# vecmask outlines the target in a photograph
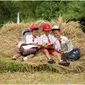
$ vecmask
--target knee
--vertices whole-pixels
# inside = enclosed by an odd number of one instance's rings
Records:
[[[58,55],[56,56],[60,55],[61,55],[61,54],[57,52],[53,52],[53,55]]]
[[[44,49],[44,53],[48,53],[48,50]]]

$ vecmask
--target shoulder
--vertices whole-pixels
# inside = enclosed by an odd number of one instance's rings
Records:
[[[27,37],[32,38],[32,35],[28,35],[25,37],[29,38]]]
[[[50,37],[51,39],[56,41],[57,39],[57,38],[50,34]]]
[[[36,38],[39,38],[39,36],[36,36]]]
[[[41,38],[45,37],[45,34],[44,34],[39,37]]]
[[[51,34],[49,34],[49,37],[54,38],[56,38]]]
[[[52,42],[56,42],[57,40],[57,38],[50,34],[49,36],[52,41]]]
[[[62,39],[67,40],[69,39],[65,36],[61,36]]]

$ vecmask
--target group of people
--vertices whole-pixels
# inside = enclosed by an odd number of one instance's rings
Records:
[[[25,31],[21,34],[26,35],[22,37],[22,41],[20,41],[17,47],[17,54],[12,57],[13,60],[15,60],[21,56],[21,55],[24,56],[23,59],[23,61],[25,61],[29,59],[30,58],[34,57],[38,51],[39,51],[43,52],[46,56],[48,63],[53,64],[51,63],[55,63],[55,60],[49,55],[51,55],[55,56],[58,60],[60,65],[68,66],[70,64],[67,60],[65,55],[64,57],[63,54],[68,53],[73,50],[73,48],[72,44],[67,37],[62,35],[61,33],[61,29],[60,27],[56,25],[52,27],[51,25],[47,23],[43,23],[42,26],[43,35],[39,36],[38,33],[39,35],[39,28],[36,24],[32,24],[29,28],[30,29],[25,29]]]

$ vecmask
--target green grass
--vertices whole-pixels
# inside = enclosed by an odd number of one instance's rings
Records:
[[[32,63],[31,61],[31,64],[28,60],[28,62],[24,62],[16,61],[11,60],[11,58],[8,58],[0,57],[0,73],[11,72],[32,72],[30,73],[39,72],[43,72],[41,71],[50,72],[65,73],[65,74],[68,73],[80,73],[84,71],[85,71],[85,60],[81,61],[81,60],[73,62],[70,63],[70,66],[69,66],[65,67],[67,66],[62,66],[57,63],[57,62],[54,64],[48,64],[47,62],[43,63],[38,62]]]
[[[3,73],[1,74],[0,72],[0,84],[85,84],[85,75],[84,77],[85,73],[73,74],[61,74],[49,72],[39,72],[31,73],[27,72],[21,73],[23,72],[17,72],[13,73],[7,72],[9,73]]]
[[[70,63],[72,64],[68,67],[60,66],[56,63],[56,64],[49,65],[51,64],[46,63],[38,64],[40,63],[31,64],[33,63],[26,62],[14,61],[9,58],[0,57],[0,84],[85,84],[85,60],[81,61],[81,60],[73,62]]]

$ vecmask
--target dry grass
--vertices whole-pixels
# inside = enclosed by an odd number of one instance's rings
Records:
[[[12,73],[9,72],[9,73],[0,74],[0,84],[85,84],[85,75],[84,77],[85,73],[75,74],[61,74],[53,73],[47,72],[49,73],[45,72],[44,73],[42,72],[28,73],[29,72],[22,73],[18,72]]]
[[[79,47],[81,50],[81,55],[84,56],[85,56],[85,51],[84,53],[85,49],[84,46],[85,48],[85,42],[84,44],[85,40],[85,35],[82,31],[81,28],[81,24],[80,26],[79,22],[73,22],[73,21],[66,23],[65,21],[64,23],[61,17],[57,20],[51,20],[51,22],[50,22],[44,20],[40,20],[33,22],[25,23],[27,24],[22,23],[18,24],[12,23],[8,23],[4,25],[0,31],[0,45],[1,43],[0,48],[0,53],[1,55],[12,56],[15,54],[16,49],[16,45],[21,38],[21,34],[22,30],[26,27],[30,27],[28,26],[32,23],[36,23],[40,28],[40,32],[38,33],[42,34],[41,29],[41,25],[46,22],[51,24],[53,26],[55,24],[59,25],[60,26],[61,26],[63,34],[67,36],[68,36],[68,38],[72,40],[74,47]]]
[[[40,28],[40,32],[38,33],[42,34],[41,29],[41,25],[46,22],[51,24],[52,26],[56,24],[60,26],[61,26],[63,34],[67,36],[68,36],[68,38],[72,40],[74,47],[79,47],[81,50],[81,57],[82,59],[85,58],[85,51],[84,53],[85,49],[85,42],[84,44],[85,40],[85,34],[83,33],[81,29],[81,24],[80,26],[79,22],[75,22],[71,21],[67,23],[65,21],[64,23],[61,17],[57,20],[51,20],[50,22],[43,20],[39,20],[34,22],[24,23],[17,24],[15,23],[8,23],[4,25],[0,31],[0,45],[1,43],[0,48],[0,55],[5,56],[11,57],[15,54],[16,50],[16,46],[18,42],[21,38],[21,34],[22,30],[26,27],[30,27],[28,26],[32,23],[36,23]],[[30,64],[34,63],[37,64],[35,63],[40,64],[47,64],[46,58],[45,55],[41,54],[43,53],[38,53],[40,54],[37,54],[35,58],[29,59],[30,60],[26,63],[30,63]],[[68,69],[65,71],[69,72],[67,71],[74,71],[75,69],[79,70],[77,71],[78,73],[80,69],[81,72],[80,68],[82,69],[83,68],[84,70],[84,64],[83,67],[82,66],[81,61],[78,61],[78,63],[72,63],[76,65],[75,66],[71,64],[71,69],[72,70],[67,70],[70,69],[70,68],[62,68],[64,69]],[[62,65],[61,67],[60,67],[61,66],[57,67],[58,70],[58,67],[61,72]],[[81,67],[78,67],[78,65],[81,66]]]
[[[83,60],[72,62],[71,61],[70,66],[67,66],[67,67],[59,65],[57,62],[54,64],[48,64],[46,60],[47,59],[42,58],[44,59],[41,58],[41,61],[39,57],[39,59],[36,57],[32,59],[28,59],[30,60],[26,62],[22,62],[18,61],[17,62],[13,61],[8,58],[2,58],[1,56],[0,61],[0,73],[9,72],[31,72],[29,73],[36,72],[43,72],[41,71],[46,72],[61,73],[65,74],[72,73],[80,73],[85,71],[85,60]]]
[[[63,34],[67,36],[72,40],[74,47],[79,47],[81,50],[81,59],[85,58],[85,39],[85,35],[82,31],[81,28],[81,24],[80,26],[79,22],[73,22],[73,21],[66,23],[65,21],[64,23],[61,17],[57,20],[51,20],[51,22],[50,22],[43,20],[39,20],[34,22],[24,23],[17,24],[15,23],[8,23],[3,26],[1,30],[0,28],[0,59],[0,69],[4,70],[8,70],[5,72],[12,71],[16,70],[20,68],[20,71],[30,71],[31,73],[26,72],[22,73],[21,72],[11,73],[12,72],[6,73],[0,73],[0,84],[12,84],[10,83],[18,84],[22,84],[20,83],[27,84],[51,84],[49,83],[56,84],[63,84],[61,83],[70,84],[68,83],[77,84],[85,84],[85,73],[80,73],[85,71],[85,60],[81,60],[73,62],[70,63],[72,64],[68,67],[66,67],[58,65],[57,61],[56,60],[56,64],[51,65],[47,64],[46,56],[41,53],[37,54],[36,57],[33,58],[28,60],[28,62],[25,62],[21,64],[20,62],[18,63],[19,62],[10,61],[9,58],[13,56],[15,54],[16,50],[16,46],[18,42],[21,38],[21,33],[23,29],[23,28],[28,27],[32,23],[37,23],[40,28],[40,34],[42,34],[41,29],[41,25],[46,22],[51,24],[52,26],[56,24],[60,26],[61,26]],[[3,58],[2,60],[3,55],[5,57],[9,57],[6,61],[6,58]],[[70,74],[72,73],[77,73],[75,74]],[[68,73],[69,74],[64,74],[64,73]],[[33,72],[33,73],[31,72],[32,70]],[[59,73],[61,74],[56,74]]]

